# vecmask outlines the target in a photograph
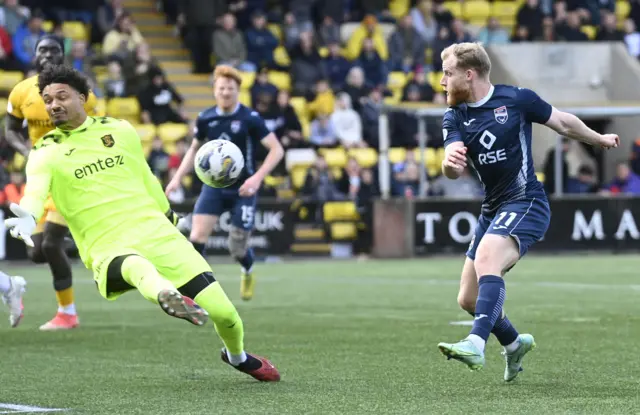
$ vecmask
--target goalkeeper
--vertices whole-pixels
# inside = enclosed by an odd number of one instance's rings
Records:
[[[49,66],[39,74],[38,86],[49,116],[56,128],[38,141],[29,156],[27,164],[27,186],[20,205],[12,204],[11,211],[18,217],[5,220],[12,235],[30,245],[37,218],[41,218],[47,198],[50,193],[58,210],[67,222],[85,266],[92,270],[101,295],[110,301],[127,291],[136,289],[147,299],[160,305],[167,314],[201,326],[210,318],[225,345],[221,355],[223,361],[260,381],[279,381],[280,375],[269,361],[261,357],[245,353],[243,343],[243,324],[236,310],[213,275],[210,266],[175,227],[178,219],[171,209],[160,184],[148,168],[137,132],[128,122],[107,117],[97,118],[87,116],[83,106],[89,94],[89,85],[83,75],[68,66]]]

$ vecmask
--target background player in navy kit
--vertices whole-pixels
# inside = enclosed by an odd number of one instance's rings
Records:
[[[503,311],[505,296],[504,274],[513,267],[532,245],[544,236],[550,222],[550,209],[542,184],[537,180],[531,155],[532,123],[544,124],[564,136],[604,148],[610,148],[619,146],[619,137],[613,134],[602,135],[590,129],[574,115],[557,110],[529,89],[503,85],[492,85],[489,78],[491,63],[486,51],[478,43],[461,43],[449,47],[442,52],[444,74],[441,83],[447,93],[448,108],[443,121],[446,155],[442,165],[443,174],[451,179],[457,179],[468,166],[476,172],[485,189],[482,212],[463,267],[458,302],[461,307],[475,317],[471,333],[466,339],[454,344],[442,343],[438,345],[442,353],[464,363],[474,371],[485,365],[484,348],[489,335],[493,332],[505,349],[506,366],[504,380],[511,381],[520,373],[523,356],[535,346],[533,337],[528,334],[519,335]]]
[[[230,255],[242,265],[241,284],[241,299],[248,300],[252,299],[255,282],[253,271],[254,254],[249,245],[250,236],[253,229],[257,193],[264,179],[277,165],[283,157],[284,151],[277,137],[267,129],[263,119],[253,110],[239,103],[238,95],[241,83],[241,77],[237,70],[229,66],[221,65],[214,70],[214,94],[217,105],[201,112],[196,122],[195,137],[175,176],[166,188],[167,195],[177,188],[185,174],[193,168],[195,154],[204,142],[216,139],[230,140],[240,148],[245,158],[245,171],[236,185],[221,190],[204,185],[195,206],[190,240],[199,252],[204,253],[205,245],[221,214],[226,211],[231,211],[231,226],[228,242]],[[256,171],[256,147],[262,145],[268,149],[268,153],[261,167]]]

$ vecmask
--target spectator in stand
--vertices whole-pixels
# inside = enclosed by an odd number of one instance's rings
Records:
[[[384,35],[376,17],[368,14],[363,20],[362,23],[351,35],[347,43],[345,55],[349,60],[357,60],[360,56],[366,39],[370,39],[373,44],[374,48],[377,52],[379,57],[385,62],[388,58],[388,50]]]
[[[96,14],[94,23],[92,26],[92,42],[101,42],[106,35],[114,26],[115,22],[119,16],[125,12],[122,0],[107,0],[104,4],[99,7]]]
[[[169,168],[169,155],[164,149],[163,142],[159,137],[155,137],[152,142],[152,150],[147,158],[147,162],[151,170],[157,178],[161,180],[162,182],[166,182],[167,176],[166,178]]]
[[[366,143],[362,139],[362,123],[359,114],[353,110],[350,96],[346,92],[342,92],[337,95],[336,108],[331,117],[331,123],[334,129],[336,137],[344,148],[351,148],[366,147]]]
[[[113,57],[123,62],[133,57],[136,50],[140,44],[144,43],[144,39],[134,23],[132,18],[128,13],[124,12],[117,18],[113,28],[108,32],[103,41],[103,45],[102,52],[105,57],[109,58]]]
[[[403,90],[402,101],[411,101],[408,94],[410,90],[418,89],[419,93],[419,99],[416,101],[425,102],[430,102],[434,101],[435,97],[435,92],[432,87],[428,81],[428,73],[423,70],[424,69],[418,68],[414,73],[413,79],[410,80],[405,86]]]
[[[365,78],[367,83],[374,86],[384,86],[387,81],[388,71],[386,62],[382,60],[375,48],[372,39],[365,39],[363,42],[363,48],[360,56],[357,62],[357,65],[362,68],[365,74]]]
[[[358,66],[351,68],[347,77],[345,86],[342,90],[350,95],[354,110],[360,113],[362,109],[362,106],[369,92],[369,87],[366,85],[364,71]]]
[[[225,0],[180,0],[178,3],[179,8],[178,23],[178,27],[185,32],[185,40],[192,54],[193,70],[194,73],[210,74],[212,70],[210,58],[212,51],[212,43],[214,28],[226,11],[227,7]]]
[[[88,55],[88,46],[86,40],[76,40],[72,42],[70,51],[66,57],[66,63],[70,66],[88,76],[95,81],[95,74],[93,73],[93,69],[91,59]]]
[[[265,15],[260,11],[255,11],[252,16],[252,27],[246,31],[246,40],[248,60],[258,67],[269,66],[273,65],[273,53],[280,42],[267,27],[267,21]]]
[[[168,164],[169,169],[175,169],[179,168],[183,158],[186,153],[188,149],[188,145],[185,139],[183,139],[176,142],[176,148],[174,153],[170,155],[169,159]]]
[[[264,10],[264,0],[227,0],[228,7],[227,11],[235,15],[239,29],[244,32],[248,28],[251,26],[251,15],[256,10]]]
[[[293,13],[289,12],[285,14],[284,23],[282,26],[284,38],[284,45],[287,50],[291,50],[295,48],[300,41],[301,34],[305,32],[313,32],[313,24],[309,21],[298,21]]]
[[[107,98],[124,97],[131,96],[127,83],[122,74],[122,70],[121,66],[117,60],[111,60],[107,65],[107,77],[103,85],[104,94]]]
[[[509,43],[509,34],[506,30],[501,27],[498,19],[494,16],[490,16],[487,20],[487,25],[479,32],[478,37],[478,41],[486,47],[492,45],[498,45],[505,44]]]
[[[562,26],[558,27],[558,33],[564,40],[574,42],[585,42],[589,40],[586,34],[581,31],[580,28],[581,23],[579,15],[577,11],[571,11],[567,13],[566,24]]]
[[[601,25],[598,30],[597,34],[595,38],[596,41],[625,41],[625,33],[621,30],[617,29],[617,19],[615,14],[607,11],[603,11],[601,17]]]
[[[514,43],[528,42],[532,40],[530,35],[529,30],[526,26],[518,26],[514,34],[511,38],[510,40],[513,44]]]
[[[348,199],[355,200],[357,198],[361,183],[361,167],[356,159],[351,156],[347,161],[346,165],[342,170],[342,177],[336,182],[336,186],[339,192],[346,195]]]
[[[395,30],[389,39],[388,48],[390,53],[389,66],[390,71],[402,71],[406,73],[410,72],[417,67],[422,67],[425,63],[425,50],[426,46],[419,32],[414,28],[411,15],[409,14],[403,17],[396,26]]]
[[[19,204],[21,199],[24,195],[25,183],[25,178],[23,172],[12,172],[10,175],[10,183],[5,186],[4,191],[6,197],[7,203],[14,203]]]
[[[414,114],[406,112],[394,112],[392,115],[393,125],[392,146],[411,148],[415,148],[418,144],[418,119]],[[406,102],[420,102],[421,94],[419,86],[412,85],[406,90],[407,98]]]
[[[356,199],[356,203],[362,226],[358,226],[358,235],[353,247],[356,254],[359,254],[361,259],[366,259],[371,252],[373,240],[373,199],[379,195],[378,187],[375,182],[374,175],[371,169],[362,169],[360,176],[359,190]]]
[[[464,169],[463,173],[458,179],[454,180],[450,179],[443,175],[441,175],[431,182],[430,193],[434,196],[439,196],[448,198],[463,199],[471,199],[483,197],[484,193],[481,185],[475,177],[471,175],[469,169]]]
[[[563,1],[553,2],[553,13],[554,23],[557,28],[562,26],[566,24],[568,15],[567,3]]]
[[[256,72],[256,66],[251,62],[247,61],[247,51],[243,34],[236,27],[236,18],[232,13],[226,13],[222,19],[222,28],[215,31],[213,36],[213,49],[217,64],[230,65],[242,71],[249,72]]]
[[[408,198],[411,198],[418,193],[420,170],[413,151],[408,151],[404,161],[393,165],[393,175],[392,192],[394,196],[404,196]]]
[[[395,23],[395,20],[391,14],[389,10],[389,0],[353,0],[352,4],[354,9],[358,12],[355,13],[360,16],[365,16],[370,15],[375,16],[378,20],[389,23]]]
[[[443,0],[437,0],[434,2],[434,6],[433,14],[436,21],[440,27],[450,27],[454,19],[453,14],[449,11],[445,5]]]
[[[322,63],[324,72],[327,76],[329,80],[331,88],[336,91],[340,90],[344,87],[347,77],[352,66],[350,62],[341,55],[340,45],[337,42],[328,44],[328,49],[329,53],[327,57],[323,59]]]
[[[26,23],[31,14],[29,8],[22,6],[20,6],[18,0],[5,0],[4,3],[0,8],[0,26],[6,30],[10,36],[13,36],[22,25]]]
[[[361,115],[363,127],[363,137],[368,147],[371,147],[375,149],[379,149],[379,117],[383,101],[383,94],[381,88],[372,88],[363,104]]]
[[[421,36],[423,41],[428,45],[430,45],[435,41],[438,30],[438,23],[433,13],[433,0],[419,0],[416,6],[410,11],[413,26]]]
[[[291,66],[291,74],[293,85],[293,94],[297,96],[308,96],[312,94],[314,85],[320,80],[325,78],[324,68],[314,40],[312,31],[307,31],[300,34],[299,42],[294,49],[290,50]]]
[[[634,21],[635,27],[640,27],[640,0],[630,0],[630,3],[631,7],[629,15],[627,17],[632,20]]]
[[[341,40],[340,35],[340,27],[334,20],[331,16],[325,15],[320,26],[317,31],[317,35],[319,46],[329,47],[334,44],[339,44]]]
[[[578,177],[573,177],[569,178],[567,188],[567,193],[574,194],[585,194],[596,193],[598,189],[597,183],[593,169],[588,166],[584,165],[579,168]]]
[[[151,84],[144,90],[140,94],[139,98],[142,111],[142,117],[143,123],[159,125],[165,123],[186,123],[186,117],[182,109],[183,99],[181,95],[176,91],[172,84],[167,81],[161,71],[154,71],[149,74],[152,80]],[[179,108],[176,110],[172,107],[172,103],[177,104]]]
[[[304,184],[301,190],[302,196],[310,196],[314,202],[322,202],[344,200],[345,196],[337,190],[337,187],[333,176],[329,170],[326,160],[321,154],[316,159],[313,166],[309,168]],[[316,219],[322,221],[321,212],[321,208],[316,213]]]
[[[294,109],[290,104],[290,94],[285,90],[279,90],[276,103],[276,115],[277,115],[274,132],[281,142],[285,149],[294,148],[303,148],[308,147],[308,143],[304,138],[302,134],[302,127],[298,117]],[[284,162],[278,166],[284,167]]]
[[[537,41],[548,42],[555,42],[560,41],[556,33],[556,30],[553,18],[548,16],[543,19],[542,28],[542,34],[537,39]]]
[[[308,103],[308,108],[311,118],[315,117],[319,114],[329,114],[333,113],[335,104],[335,97],[331,89],[327,80],[321,79],[315,84],[315,91],[316,95],[313,101]]]
[[[635,174],[640,175],[640,136],[633,142],[630,155],[630,163],[632,170]]]
[[[550,196],[556,193],[555,170],[556,145],[554,145],[548,152],[544,164],[543,172],[545,176],[544,187],[547,194]],[[568,138],[563,138],[561,150],[562,152],[562,191],[566,193],[569,176],[568,173],[569,169],[567,159],[567,155],[570,149],[571,144]]]
[[[523,26],[527,28],[531,36],[536,37],[541,36],[542,23],[544,16],[538,0],[527,0],[526,3],[521,6],[516,15],[516,26],[518,27]]]
[[[20,64],[13,58],[12,53],[12,42],[10,37],[3,27],[0,27],[0,70],[10,71],[17,70],[21,70]]]
[[[313,120],[311,124],[310,143],[319,148],[331,148],[338,145],[338,141],[335,132],[328,114],[320,113],[315,120]]]
[[[181,182],[178,187],[167,195],[167,199],[173,204],[180,204],[186,202],[187,192],[185,188]],[[167,182],[171,181],[177,172],[177,168],[170,168],[167,175]]]
[[[640,176],[632,172],[627,161],[623,161],[618,164],[616,171],[616,176],[609,185],[600,192],[604,194],[625,195],[640,195]]]
[[[151,81],[150,73],[160,71],[162,71],[158,63],[151,55],[150,46],[146,43],[141,43],[136,50],[136,54],[124,62],[123,73],[127,83],[127,90],[129,91],[129,95],[137,95],[149,85]]]
[[[296,20],[302,22],[309,22],[313,20],[313,11],[318,0],[286,0],[286,12],[290,12],[294,15]]]
[[[470,33],[466,29],[464,22],[460,18],[455,18],[452,23],[451,28],[451,35],[454,43],[458,43],[473,42],[474,40]]]
[[[265,94],[270,96],[272,101],[275,100],[278,90],[276,86],[269,82],[268,76],[269,70],[265,67],[261,68],[257,75],[254,83],[250,90],[253,104],[254,103],[258,102],[258,97]]]
[[[35,53],[35,46],[39,38],[46,33],[42,30],[43,18],[40,14],[35,13],[30,16],[26,23],[19,27],[13,37],[13,53],[22,68],[25,70],[32,64]]]
[[[637,59],[640,58],[640,33],[636,29],[635,22],[631,19],[626,19],[624,26],[625,32],[624,41],[628,51],[630,55]]]
[[[437,38],[433,44],[432,49],[432,64],[434,72],[442,72],[442,65],[441,52],[446,48],[454,43],[455,43],[448,27],[444,26],[441,26],[438,32]]]

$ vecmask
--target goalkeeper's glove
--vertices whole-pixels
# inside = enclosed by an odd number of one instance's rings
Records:
[[[171,209],[169,209],[165,214],[166,216],[174,226],[177,226],[180,219],[180,216],[175,212]]]
[[[11,202],[10,209],[16,217],[7,219],[5,221],[5,225],[9,230],[12,237],[22,240],[28,247],[34,247],[34,244],[31,238],[31,236],[35,230],[37,224],[33,216],[19,205]]]

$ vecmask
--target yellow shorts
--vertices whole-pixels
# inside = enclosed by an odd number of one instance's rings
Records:
[[[105,252],[100,255],[92,255],[93,262],[91,267],[93,271],[95,280],[101,295],[108,300],[114,300],[134,287],[115,292],[109,292],[107,288],[108,277],[113,279],[114,275],[108,276],[108,267],[115,258],[125,255],[138,255],[150,261],[155,267],[159,274],[174,284],[175,288],[179,288],[201,273],[211,272],[211,268],[205,259],[195,250],[193,246],[184,236],[177,234],[176,236],[155,240],[151,239],[137,246],[117,248],[109,252]],[[113,273],[119,280],[116,286],[123,286],[119,269]]]
[[[43,215],[38,223],[34,232],[34,234],[41,233],[43,232],[45,227],[45,223],[48,222],[54,223],[59,225],[67,227],[66,221],[62,215],[57,211],[52,199],[50,197],[45,204],[45,211]]]

